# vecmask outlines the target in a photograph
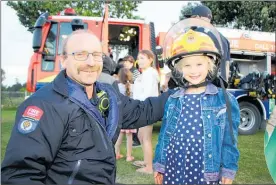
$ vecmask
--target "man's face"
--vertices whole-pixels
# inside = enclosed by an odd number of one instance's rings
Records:
[[[63,57],[62,64],[65,69],[68,76],[79,83],[85,86],[89,86],[93,84],[97,79],[101,72],[103,67],[102,53],[102,49],[101,44],[97,37],[89,33],[80,33],[75,35],[74,35],[68,40],[66,50],[67,55]],[[91,53],[93,53],[93,57]]]
[[[132,63],[129,61],[124,61],[124,63],[123,64],[125,68],[130,69],[133,67],[133,63]]]

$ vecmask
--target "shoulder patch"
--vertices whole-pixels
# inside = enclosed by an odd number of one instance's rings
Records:
[[[30,118],[38,121],[40,120],[44,112],[44,111],[39,108],[40,107],[34,106],[28,106],[25,110],[22,116],[26,118]]]
[[[18,125],[18,131],[23,134],[27,134],[35,130],[38,124],[38,121],[34,120],[32,120],[25,118],[21,118]]]

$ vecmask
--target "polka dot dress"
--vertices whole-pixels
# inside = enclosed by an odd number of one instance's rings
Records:
[[[200,117],[201,117],[200,98],[201,94],[186,94],[182,99],[183,110],[182,110],[179,122],[177,124],[174,134],[171,138],[168,148],[166,156],[165,172],[164,177],[163,184],[212,184],[214,183],[204,181],[204,172],[203,147],[204,139],[203,128],[203,124]]]

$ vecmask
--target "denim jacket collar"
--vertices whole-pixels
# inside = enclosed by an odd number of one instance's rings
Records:
[[[218,93],[218,89],[214,84],[210,83],[208,83],[206,87],[206,91],[205,89],[204,95],[209,94],[209,95],[213,95]],[[173,94],[170,96],[173,98],[178,98],[184,96],[182,95],[186,95],[185,94],[186,89],[185,88],[181,88]]]

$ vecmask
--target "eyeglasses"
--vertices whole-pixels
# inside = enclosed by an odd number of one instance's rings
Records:
[[[82,61],[86,61],[88,58],[89,54],[91,54],[94,60],[98,61],[102,61],[104,59],[105,55],[101,52],[96,52],[90,53],[86,51],[81,51],[79,52],[74,52],[70,54],[66,54],[69,55],[73,55],[75,60]]]

